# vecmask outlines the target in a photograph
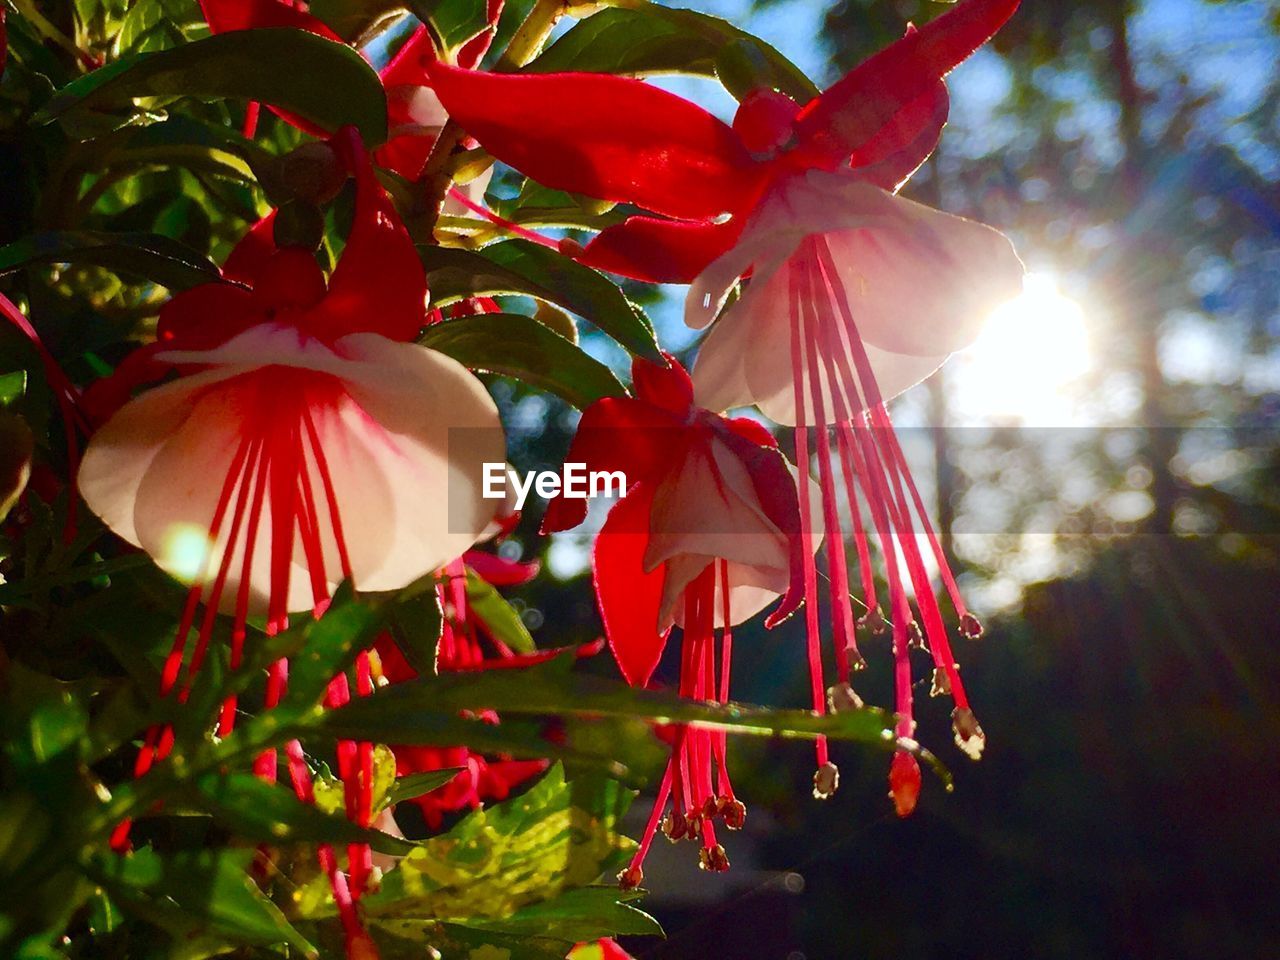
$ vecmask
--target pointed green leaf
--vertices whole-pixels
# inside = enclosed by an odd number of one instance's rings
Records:
[[[369,918],[466,920],[506,918],[523,906],[544,900],[564,890],[589,885],[634,848],[634,842],[615,833],[616,822],[630,798],[617,798],[602,815],[575,802],[575,793],[558,763],[536,784],[520,796],[470,814],[444,835],[429,839],[384,876],[381,890],[363,900]]]
[[[471,614],[497,639],[517,653],[535,653],[536,646],[520,615],[493,586],[469,569],[466,576],[466,595]]]
[[[325,130],[334,131],[345,125],[357,126],[368,145],[378,145],[387,138],[386,100],[378,75],[356,51],[345,45],[296,29],[256,29],[219,34],[169,50],[127,56],[87,74],[62,88],[36,116],[37,122],[69,121],[88,134],[95,129],[118,127],[130,121],[130,116],[116,112],[140,98],[168,100],[184,96],[210,100],[229,98],[267,103],[287,110]]]
[[[425,795],[449,783],[464,768],[447,768],[414,774],[397,779],[386,797],[386,804],[391,805]]]
[[[290,841],[322,841],[334,843],[366,843],[379,852],[400,856],[416,848],[414,843],[379,831],[360,827],[340,813],[328,812],[301,801],[285,786],[265,781],[248,771],[203,775],[196,780],[192,797],[201,809],[206,809],[236,834],[244,839],[274,843]]]
[[[610,7],[578,23],[523,69],[532,72],[588,71],[640,76],[678,72],[715,78],[720,51],[731,44],[744,43],[758,51],[765,72],[759,77],[761,85],[777,88],[803,105],[819,93],[816,87],[800,70],[773,47],[721,19],[691,10],[665,7],[643,2],[622,7]]]
[[[661,363],[661,355],[651,324],[640,309],[629,301],[617,286],[600,273],[557,252],[522,238],[492,244],[477,252],[423,245],[418,249],[427,268],[433,305],[445,304],[466,297],[504,294],[524,294],[565,308],[586,319],[633,354]]]
[[[194,250],[168,237],[146,233],[117,233],[79,230],[47,232],[26,237],[0,248],[0,275],[34,264],[66,263],[96,265],[112,271],[137,276],[176,291],[222,279],[217,266]]]
[[[246,873],[256,854],[254,850],[186,851],[164,857],[147,847],[123,857],[108,851],[94,856],[87,870],[121,906],[170,912],[175,904],[180,914],[216,932],[248,944],[288,943],[309,956],[317,955],[313,947],[290,925],[276,905],[266,898]]]
[[[511,314],[485,314],[436,323],[426,331],[420,342],[449,356],[470,368],[513,377],[531,385],[554,393],[576,407],[583,408],[604,397],[624,394],[624,388],[608,367],[532,318]]]

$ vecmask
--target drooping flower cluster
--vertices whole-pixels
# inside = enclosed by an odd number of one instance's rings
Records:
[[[915,759],[910,647],[926,646],[935,664],[933,691],[953,696],[955,741],[972,757],[979,756],[985,738],[969,707],[917,534],[922,531],[966,637],[978,636],[982,627],[964,605],[890,422],[885,403],[974,339],[988,310],[1018,293],[1023,268],[1007,239],[989,227],[923,207],[895,193],[934,149],[947,116],[946,74],[994,34],[1017,7],[1017,0],[968,0],[863,63],[825,92],[803,105],[772,89],[745,97],[730,128],[692,103],[638,81],[589,73],[510,77],[433,65],[431,79],[445,107],[490,153],[549,186],[642,206],[651,212],[602,231],[580,254],[582,261],[642,280],[692,282],[685,312],[691,327],[712,325],[692,371],[699,405],[715,410],[751,404],[779,423],[794,426],[803,536],[812,548],[817,529],[826,529],[836,686],[827,690],[820,647],[818,575],[812,549],[800,549],[813,707],[856,700],[848,681],[863,660],[857,648],[855,622],[877,633],[892,626],[900,744],[890,775],[894,805],[902,816],[913,810],[921,781]],[[854,621],[840,508],[844,502],[859,563],[866,616]],[[867,533],[879,540],[888,585],[889,622],[880,608]],[[814,793],[829,796],[838,778],[820,741]],[[821,518],[809,504],[810,463],[817,458]]]
[[[733,626],[751,617],[779,595],[786,595],[771,619],[785,619],[801,600],[798,552],[802,550],[795,482],[771,434],[754,420],[726,418],[695,406],[692,380],[678,362],[668,356],[668,369],[638,358],[633,365],[633,397],[602,399],[585,411],[568,456],[591,470],[623,471],[630,485],[625,497],[614,506],[593,544],[593,576],[606,636],[625,679],[634,686],[646,686],[657,667],[672,628],[681,626],[680,695],[720,703],[728,701]],[[668,730],[672,753],[638,852],[620,878],[626,888],[640,885],[642,863],[659,826],[670,840],[688,839],[700,845],[700,867],[714,872],[728,869],[728,857],[716,837],[715,820],[731,830],[741,829],[746,811],[729,781],[725,732],[681,725]],[[543,530],[563,530],[584,520],[585,502],[560,498],[549,505]]]
[[[341,581],[361,590],[393,590],[434,572],[445,619],[435,666],[446,672],[524,666],[550,654],[519,654],[479,628],[466,595],[468,568],[495,583],[517,583],[534,570],[469,551],[494,521],[495,505],[480,496],[481,465],[505,459],[498,411],[480,382],[457,362],[412,342],[440,312],[427,313],[427,281],[413,244],[375,173],[375,162],[409,181],[419,178],[450,116],[493,155],[548,186],[644,208],[577,251],[582,262],[642,280],[691,282],[685,313],[689,326],[709,329],[690,376],[677,361],[634,363],[632,395],[602,399],[585,411],[568,458],[593,470],[622,471],[631,484],[594,541],[593,580],[607,639],[626,682],[647,687],[679,626],[679,695],[696,701],[728,702],[734,627],[781,599],[765,623],[773,627],[803,606],[813,709],[857,706],[851,674],[863,665],[856,630],[891,631],[898,723],[888,782],[897,813],[911,813],[922,785],[914,750],[912,647],[932,656],[934,693],[952,696],[956,743],[976,759],[985,741],[965,694],[928,564],[934,562],[964,637],[982,630],[962,601],[885,406],[972,340],[987,310],[1017,292],[1023,266],[998,231],[906,200],[896,192],[936,146],[949,107],[943,77],[998,30],[1018,0],[969,0],[875,56],[805,105],[769,89],[745,97],[730,127],[691,103],[636,80],[587,74],[486,74],[475,70],[492,37],[502,0],[489,2],[489,26],[449,63],[438,61],[429,30],[420,26],[382,71],[391,136],[371,157],[353,130],[322,140],[318,148],[355,187],[354,222],[339,261],[327,276],[311,249],[276,244],[274,214],[252,228],[225,263],[222,279],[173,296],[160,313],[156,342],[140,348],[85,396],[83,407],[99,424],[77,473],[83,499],[113,530],[190,585],[159,692],[184,703],[212,645],[219,613],[230,616],[230,666],[242,668],[253,617],[277,635],[295,614],[322,616]],[[729,867],[716,827],[741,829],[747,809],[731,786],[724,732],[680,723],[664,730],[671,752],[639,850],[619,879],[634,888],[656,832],[696,843],[704,870]],[[501,798],[546,764],[486,757],[448,745],[396,747],[400,774],[459,766],[464,772],[417,803],[432,827],[447,813]],[[320,849],[352,957],[374,953],[357,907],[374,874],[368,846],[352,844],[345,870],[331,845]],[[295,27],[341,42],[322,21],[287,0],[201,0],[211,30]],[[385,639],[329,684],[328,707],[417,675]],[[363,827],[372,825],[373,745],[344,740],[336,749],[347,814]],[[795,472],[765,426],[722,411],[749,405],[794,432]],[[299,798],[314,800],[310,769],[296,740],[285,747],[285,771]],[[135,766],[140,776],[172,750],[172,729],[149,730]],[[560,498],[549,506],[543,530],[565,530],[583,521],[584,503]],[[820,739],[814,794],[829,797],[839,778]],[[274,708],[288,690],[288,662],[270,666],[264,706]],[[836,683],[827,686],[820,606],[828,607]],[[498,222],[478,205],[485,177],[453,200]],[[277,756],[269,750],[254,762],[260,777],[277,778]],[[237,701],[223,704],[217,733],[234,730]],[[497,309],[479,299],[454,308],[459,315]],[[827,592],[814,555],[825,538]],[[856,578],[866,615],[856,617],[850,587]],[[883,561],[883,590],[871,562],[875,544]],[[114,845],[127,848],[130,825],[121,823]],[[75,389],[59,382],[59,400],[72,405]]]
[[[552,650],[531,654],[514,652],[472,611],[467,592],[468,574],[494,586],[513,586],[527,582],[537,575],[540,564],[509,561],[481,550],[472,550],[441,569],[436,590],[444,615],[435,666],[440,673],[520,668],[540,662],[561,651]],[[447,814],[466,809],[478,809],[484,802],[505,800],[510,791],[547,768],[547,761],[484,756],[461,745],[416,746],[394,745],[397,773],[402,776],[434,770],[461,768],[450,782],[411,801],[420,809],[428,827],[437,829]],[[378,642],[378,675],[389,683],[399,683],[419,676],[388,635]],[[478,717],[485,722],[498,723],[500,719],[496,711],[486,710]],[[588,655],[599,648],[595,644],[581,652]],[[485,644],[493,651],[491,656],[486,654]]]
[[[355,220],[342,256],[327,280],[310,250],[275,246],[267,229],[253,229],[228,261],[223,279],[174,296],[161,312],[156,343],[141,348],[92,392],[92,408],[102,412],[118,407],[94,434],[79,470],[79,487],[87,503],[117,534],[147,550],[160,565],[191,585],[171,652],[163,667],[160,693],[184,701],[209,649],[218,612],[231,614],[231,668],[241,666],[249,616],[265,615],[268,635],[281,631],[294,611],[321,616],[340,580],[366,590],[394,590],[457,558],[481,536],[496,512],[477,486],[483,463],[504,457],[498,411],[479,381],[455,361],[411,342],[425,323],[426,283],[420,262],[354,131],[347,130],[329,144],[356,184]],[[366,941],[355,907],[372,868],[367,846],[354,845],[347,877],[328,846],[320,851],[353,953]],[[351,817],[367,827],[371,819],[372,746],[343,741],[337,751]],[[286,747],[287,772],[299,797],[314,800],[309,770],[296,740]],[[152,729],[136,762],[139,776],[169,753],[173,731]],[[264,706],[275,707],[288,687],[288,663],[282,659],[270,668]],[[374,689],[369,653],[363,650],[356,661],[356,694]],[[326,705],[338,707],[352,696],[347,676],[339,674],[328,687]],[[254,762],[259,775],[274,780],[277,759],[271,750]],[[225,736],[235,723],[236,702],[226,701],[218,729]],[[127,400],[134,388],[172,373],[176,379]],[[424,493],[449,490],[449,511]],[[127,845],[128,824],[122,824],[115,843]]]

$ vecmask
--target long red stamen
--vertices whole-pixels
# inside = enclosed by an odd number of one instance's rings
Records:
[[[796,419],[795,432],[796,461],[800,476],[799,504],[801,527],[806,635],[813,709],[821,714],[825,708],[825,686],[821,656],[817,598],[817,580],[814,556],[814,533],[810,494],[811,483],[809,450],[805,410],[803,352],[797,276],[789,276],[790,300],[791,357],[793,369],[793,391]],[[817,765],[822,769],[830,763],[826,737],[818,737],[815,742]]]

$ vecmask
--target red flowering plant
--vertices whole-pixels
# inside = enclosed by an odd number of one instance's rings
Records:
[[[640,279],[690,282],[685,320],[696,329],[715,321],[693,370],[698,401],[713,410],[752,404],[779,423],[794,424],[802,491],[809,490],[810,425],[822,428],[817,452],[822,516],[819,524],[804,493],[800,498],[805,535],[828,528],[829,588],[838,685],[827,692],[818,645],[817,578],[809,550],[802,550],[814,709],[830,699],[854,700],[849,675],[864,664],[857,646],[837,499],[843,478],[868,614],[859,623],[877,633],[887,628],[872,571],[859,492],[885,555],[894,641],[899,738],[906,744],[915,736],[909,647],[927,645],[935,663],[934,691],[954,696],[956,744],[977,758],[985,741],[965,694],[915,533],[921,524],[966,637],[982,633],[959,593],[889,420],[885,402],[931,373],[954,351],[973,341],[988,310],[1018,293],[1023,268],[1007,239],[993,229],[919,205],[895,193],[935,148],[948,112],[944,75],[992,36],[1017,7],[1019,0],[970,0],[905,36],[803,105],[767,86],[745,94],[730,128],[693,103],[628,78],[573,73],[515,77],[479,74],[436,63],[430,73],[445,107],[495,155],[548,185],[638,205],[663,216],[636,215],[602,231],[579,254],[581,261]],[[890,770],[891,791],[900,816],[913,810],[921,781],[915,759],[903,749]],[[829,796],[838,777],[820,741],[814,792]],[[738,300],[725,304],[740,278],[745,282]],[[912,586],[923,631],[907,594]],[[571,112],[550,105],[574,102]]]
[[[611,937],[662,932],[639,908],[641,866],[657,833],[696,843],[704,870],[728,868],[722,832],[742,827],[747,809],[729,779],[730,734],[783,734],[817,741],[819,796],[835,789],[828,739],[892,751],[893,798],[904,814],[920,789],[907,646],[927,641],[938,687],[956,697],[956,738],[974,754],[983,738],[968,709],[912,523],[928,523],[883,405],[972,337],[975,312],[1007,292],[1021,266],[999,233],[901,199],[894,190],[934,147],[946,109],[942,76],[993,33],[1017,3],[967,0],[821,93],[770,47],[715,18],[654,6],[604,9],[549,42],[566,5],[540,0],[521,13],[492,0],[411,5],[263,0],[103,0],[57,20],[24,3],[5,19],[1,127],[21,158],[20,192],[0,236],[0,534],[0,949],[6,956],[625,957]],[[590,548],[597,622],[583,580],[550,583],[539,562],[504,559],[548,543],[489,489],[495,473],[529,492],[510,463],[544,460],[572,407],[581,410],[560,483],[545,490],[544,534],[576,528],[588,511],[568,483],[570,465],[621,477],[621,493]],[[734,631],[770,606],[768,628],[803,610],[814,710],[730,703]],[[896,715],[864,707],[848,683],[857,655],[835,473],[843,473],[870,626],[880,622],[868,535],[885,554],[898,671]],[[601,269],[646,281],[692,282],[687,318],[713,327],[691,371],[663,349],[643,309]],[[711,62],[743,101],[733,127],[642,81],[589,70],[706,72]],[[837,678],[827,711],[815,553],[825,540]],[[681,62],[624,38],[642,21],[686,37]],[[619,827],[637,785],[658,794],[637,842]],[[795,430],[795,465],[760,419],[723,414],[747,404]],[[833,431],[834,456],[820,440],[814,486],[807,426]],[[601,229],[594,240],[536,234],[531,226]],[[652,682],[664,657],[679,673],[672,690]],[[976,630],[942,563],[963,629]],[[663,763],[652,768],[652,732],[664,741]]]

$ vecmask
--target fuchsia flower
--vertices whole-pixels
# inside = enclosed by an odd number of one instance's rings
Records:
[[[645,687],[657,666],[673,624],[683,627],[680,695],[720,703],[728,701],[733,626],[753,616],[774,598],[785,596],[767,622],[774,625],[793,611],[801,599],[799,514],[794,480],[770,433],[753,420],[724,418],[694,405],[693,384],[678,362],[666,369],[637,358],[633,367],[635,397],[604,398],[586,409],[566,460],[586,464],[588,470],[621,470],[630,484],[626,496],[613,507],[593,546],[594,581],[606,635],[624,677],[632,685]],[[720,818],[729,829],[740,829],[746,811],[729,782],[724,732],[678,726],[671,731],[672,753],[639,851],[620,879],[626,888],[640,885],[641,866],[669,800],[672,809],[661,824],[668,838],[701,842],[700,866],[717,871],[729,868],[724,848],[716,841],[714,820]],[[584,519],[583,500],[553,499],[543,524],[545,531],[567,529]],[[716,630],[720,631],[719,665],[716,652]]]
[[[323,612],[341,579],[365,590],[395,590],[458,556],[480,538],[496,512],[478,485],[482,463],[504,457],[497,409],[479,381],[452,359],[411,342],[425,323],[426,281],[420,262],[353,129],[347,129],[329,144],[356,182],[355,220],[341,258],[327,279],[310,251],[274,246],[269,218],[249,233],[226,264],[226,281],[206,284],[176,295],[160,312],[157,343],[140,348],[88,397],[99,412],[119,407],[93,435],[81,464],[77,482],[86,502],[116,533],[150,553],[161,567],[192,583],[173,646],[162,673],[161,695],[185,699],[208,650],[218,610],[233,614],[231,667],[241,665],[248,616],[265,615],[268,634],[283,630],[292,611]],[[354,910],[371,866],[368,847],[352,846],[349,890],[331,849],[321,849],[353,955],[372,948]],[[346,742],[337,751],[350,816],[365,826],[371,821],[372,745]],[[139,776],[170,751],[172,731],[152,730],[136,763]],[[314,799],[309,773],[296,740],[286,750],[290,778],[300,798]],[[288,683],[287,663],[280,661],[269,672],[265,706],[277,705]],[[347,677],[340,674],[330,685],[325,703],[338,707],[350,697]],[[356,660],[357,693],[373,690],[368,652]],[[272,751],[255,762],[257,773],[274,780],[277,761]],[[226,702],[218,727],[223,736],[234,726],[235,701]],[[173,373],[177,378],[128,400],[134,388]],[[113,843],[126,846],[128,824],[121,824]]]
[[[921,527],[967,637],[982,631],[964,605],[908,470],[883,403],[935,370],[950,353],[972,342],[987,311],[1018,292],[1023,268],[1007,239],[990,228],[907,201],[895,192],[936,146],[949,107],[943,76],[992,36],[1016,9],[1019,0],[967,0],[858,66],[828,90],[803,106],[770,89],[746,97],[730,128],[695,105],[636,80],[583,74],[508,77],[477,74],[438,64],[430,74],[445,107],[490,153],[549,186],[639,205],[659,215],[634,217],[597,235],[581,255],[587,263],[641,279],[692,282],[685,317],[696,328],[716,320],[693,369],[699,404],[715,410],[752,403],[778,422],[796,425],[797,461],[807,467],[811,449],[806,426],[835,427],[836,458],[825,441],[817,456],[827,551],[838,685],[826,695],[818,634],[817,575],[810,549],[801,549],[814,704],[856,702],[848,677],[863,661],[856,644],[838,499],[843,485],[861,571],[867,626],[883,630],[859,493],[885,556],[893,630],[899,737],[913,747],[911,647],[927,645],[935,664],[934,692],[953,695],[956,743],[976,758],[984,743],[956,668],[916,534]],[[913,755],[905,749],[894,758],[891,791],[900,815],[912,811],[921,780]],[[828,796],[838,779],[820,740],[815,793]],[[803,469],[799,501],[806,540],[819,525],[809,505],[809,470]],[[716,318],[739,279],[747,280],[740,299]],[[908,581],[914,592],[922,630],[908,595]]]
[[[467,570],[494,586],[509,586],[529,582],[538,572],[539,564],[508,561],[493,554],[472,550],[442,569],[437,591],[445,616],[436,662],[438,672],[516,668],[542,661],[559,650],[518,656],[471,614],[466,591]],[[439,828],[446,814],[465,809],[477,809],[487,800],[505,800],[511,790],[547,768],[546,760],[489,759],[462,746],[393,746],[399,776],[433,770],[463,768],[449,783],[414,800],[430,829]],[[377,643],[381,674],[389,684],[414,679],[418,675],[387,636]],[[500,719],[494,711],[486,711],[482,719],[496,724]],[[497,655],[487,659],[481,637]]]

